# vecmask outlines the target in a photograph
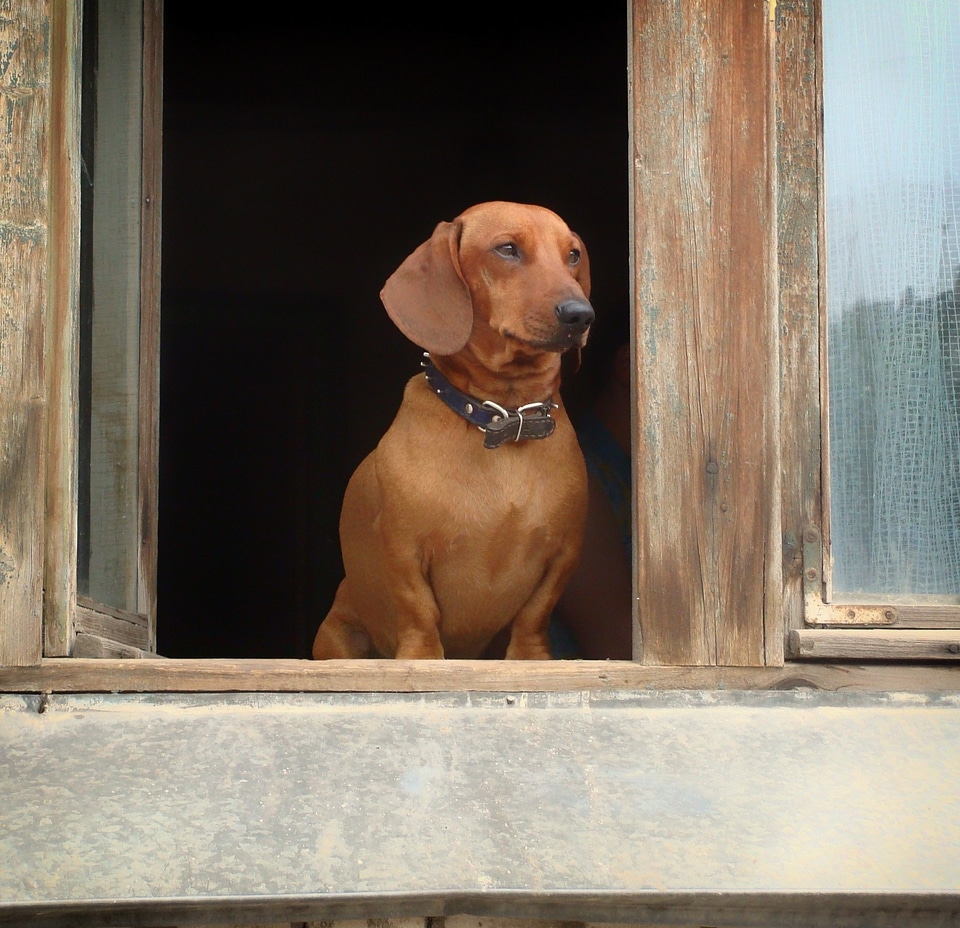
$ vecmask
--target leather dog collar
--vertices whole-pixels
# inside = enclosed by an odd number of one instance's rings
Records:
[[[545,401],[526,404],[515,409],[505,408],[490,400],[481,401],[457,389],[431,362],[426,351],[422,363],[426,380],[437,395],[451,409],[464,419],[484,432],[484,448],[496,449],[506,441],[536,440],[546,438],[553,434],[557,422],[550,415],[551,409],[558,408],[551,398]]]

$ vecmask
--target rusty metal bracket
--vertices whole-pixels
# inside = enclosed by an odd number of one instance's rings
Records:
[[[898,612],[894,606],[885,604],[839,604],[826,602],[824,598],[823,567],[824,556],[821,532],[816,525],[808,525],[803,534],[803,570],[804,620],[807,625],[822,626],[890,627],[898,622]]]

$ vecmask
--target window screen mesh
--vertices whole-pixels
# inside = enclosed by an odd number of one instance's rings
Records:
[[[823,38],[832,558],[834,592],[840,594],[960,594],[960,193],[960,4],[952,0],[823,0]]]

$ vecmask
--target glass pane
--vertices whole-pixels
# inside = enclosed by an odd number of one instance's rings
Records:
[[[960,281],[960,7],[955,0],[823,0],[823,39],[832,558],[834,594],[960,594],[960,319],[957,300]]]
[[[137,612],[138,522],[138,454],[142,15],[142,5],[123,0],[84,3],[84,69],[82,110],[83,183],[80,331],[80,441],[78,591],[102,604]]]

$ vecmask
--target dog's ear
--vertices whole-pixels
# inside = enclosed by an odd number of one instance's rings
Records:
[[[589,299],[591,287],[590,264],[587,249],[585,244],[580,238],[581,254],[580,262],[578,268],[578,280],[585,297]]]
[[[472,330],[473,310],[470,293],[461,273],[458,254],[462,224],[459,220],[438,224],[431,237],[414,251],[387,280],[380,295],[389,316],[402,333],[416,344],[437,355],[452,355],[466,344]]]

